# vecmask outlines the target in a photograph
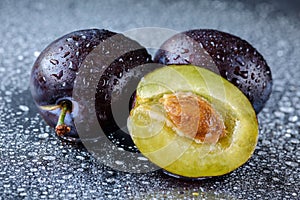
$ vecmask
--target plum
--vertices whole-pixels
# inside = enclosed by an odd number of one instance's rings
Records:
[[[194,178],[218,176],[226,174],[234,170],[245,163],[251,156],[256,146],[258,137],[258,123],[255,112],[249,100],[238,88],[228,81],[220,76],[204,68],[191,65],[170,65],[155,70],[144,77],[138,85],[136,92],[136,101],[128,119],[128,128],[134,142],[142,154],[155,164],[172,174],[183,177]]]
[[[117,76],[120,76],[120,72],[126,73],[125,68],[129,69],[138,64],[152,61],[146,50],[141,46],[135,51],[130,53],[131,59],[121,64],[121,59],[129,59],[128,55],[121,57],[118,55],[114,55],[114,49],[122,48],[124,53],[130,52],[129,46],[136,46],[138,43],[121,34],[119,34],[107,30],[91,29],[86,30],[79,30],[65,35],[54,41],[43,50],[35,62],[31,74],[31,93],[38,107],[40,114],[51,127],[55,127],[58,136],[66,140],[79,142],[80,139],[74,123],[74,117],[81,115],[79,112],[78,104],[73,97],[74,82],[80,69],[82,68],[82,64],[90,54],[95,54],[99,45],[114,37],[119,39],[114,42],[108,43],[111,53],[107,53],[100,59],[114,58],[118,60],[113,67],[107,66],[109,71],[105,72],[106,77],[97,77],[100,82],[107,78],[113,78],[114,84],[116,83]],[[87,91],[96,94],[100,94],[104,96],[110,96],[109,90],[104,90],[105,95],[95,88],[95,91]],[[96,65],[93,70],[103,70],[103,65]]]
[[[65,139],[70,140],[78,140],[78,135],[73,120],[74,109],[76,109],[72,100],[73,84],[81,63],[90,52],[102,41],[116,34],[107,30],[88,29],[86,30],[79,30],[65,35],[57,39],[47,46],[41,53],[35,62],[32,69],[31,76],[31,93],[39,109],[40,114],[51,127],[56,127],[56,133]]]
[[[238,87],[249,99],[257,114],[261,111],[269,97],[272,89],[272,78],[270,69],[262,55],[250,44],[246,41],[238,37],[231,34],[216,30],[206,29],[195,29],[176,34],[163,43],[155,56],[154,61],[165,65],[172,64],[191,64],[209,69],[220,75]]]

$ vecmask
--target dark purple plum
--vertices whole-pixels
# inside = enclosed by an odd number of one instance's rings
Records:
[[[87,30],[81,30],[70,33],[63,36],[54,41],[43,50],[35,62],[31,74],[31,92],[34,99],[44,120],[52,127],[56,127],[56,133],[63,138],[69,140],[78,140],[78,135],[73,120],[73,116],[75,107],[72,98],[74,80],[82,62],[86,57],[99,43],[116,34],[116,33],[107,30],[89,29]]]
[[[270,69],[262,55],[250,44],[246,41],[238,37],[231,34],[215,30],[207,29],[197,29],[195,30],[190,30],[176,35],[165,41],[155,55],[154,62],[156,62],[167,65],[174,64],[191,64],[209,69],[219,74],[239,88],[249,99],[257,114],[261,111],[269,97],[272,89],[272,78]]]
[[[81,78],[85,79],[85,82],[99,82],[96,88],[84,89],[80,95],[87,96],[87,93],[95,95],[95,102],[88,102],[91,100],[86,98],[85,102],[79,102],[86,106],[95,104],[95,109],[98,121],[107,136],[111,136],[119,141],[122,140],[125,146],[134,145],[129,135],[121,131],[112,114],[112,103],[115,103],[119,110],[119,114],[127,117],[129,100],[133,92],[127,88],[131,85],[134,90],[138,82],[142,76],[143,69],[133,69],[139,66],[152,62],[147,50],[135,41],[123,35],[106,30],[91,29],[89,30],[82,30],[70,33],[52,42],[40,55],[37,59],[33,67],[31,77],[31,92],[41,114],[45,120],[50,126],[55,127],[57,135],[64,139],[71,141],[80,141],[79,135],[74,124],[74,117],[87,113],[83,113],[78,114],[78,104],[72,96],[74,91],[74,85],[75,77],[82,85]],[[83,115],[78,118],[85,118]],[[96,71],[101,73],[101,77]],[[126,101],[126,106],[123,105]]]

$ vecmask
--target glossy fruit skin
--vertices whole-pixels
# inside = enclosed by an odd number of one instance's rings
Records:
[[[137,87],[136,96],[136,103],[130,114],[128,121],[128,126],[133,140],[139,149],[148,159],[168,172],[178,176],[189,178],[200,178],[224,175],[231,172],[245,163],[251,156],[256,146],[258,137],[258,124],[255,112],[251,104],[245,95],[236,87],[228,81],[206,69],[190,65],[178,66],[172,65],[161,68],[150,73],[143,78]],[[192,93],[204,98],[222,115],[227,131],[226,136],[222,138],[216,143],[197,143],[190,139],[180,136],[168,121],[168,117],[158,99],[165,94],[171,94],[175,92],[183,92]]]
[[[91,29],[79,30],[65,35],[57,39],[47,46],[41,53],[35,62],[32,69],[30,83],[32,95],[39,109],[40,114],[51,127],[55,127],[57,123],[60,112],[60,109],[50,110],[44,110],[41,106],[57,105],[60,101],[67,100],[72,101],[72,96],[74,80],[82,62],[86,57],[99,43],[116,34],[116,33],[107,30]],[[78,139],[78,135],[73,120],[73,112],[66,114],[65,122],[72,130],[62,138],[69,140],[75,140],[72,138]]]
[[[152,61],[151,56],[143,46],[136,42],[121,35],[118,35],[110,39],[116,40],[112,42],[118,50],[119,56],[115,56],[114,60],[104,71],[98,81],[95,97],[95,108],[98,122],[106,136],[116,145],[128,151],[134,152],[138,152],[130,136],[123,128],[126,128],[128,115],[133,105],[132,99],[134,98],[135,90],[140,79],[146,74],[153,70],[156,65],[151,65]],[[101,59],[92,61],[98,65],[103,66]],[[113,56],[113,52],[110,52],[111,56]],[[114,106],[117,110],[113,110]]]
[[[248,98],[252,104],[257,114],[262,110],[272,91],[272,78],[270,69],[262,55],[250,44],[246,41],[234,35],[216,30],[206,29],[196,29],[180,33],[172,37],[166,41],[164,43],[157,52],[153,61],[166,65],[171,64],[191,64],[209,69],[219,74],[239,88]]]

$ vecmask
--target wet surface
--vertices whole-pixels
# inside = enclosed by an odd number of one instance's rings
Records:
[[[278,3],[271,4],[270,1],[258,1],[250,4],[233,1],[180,1],[104,1],[55,1],[0,1],[1,36],[0,48],[0,199],[72,199],[76,198],[119,199],[135,198],[140,199],[154,198],[159,199],[197,198],[214,199],[299,199],[300,179],[300,103],[300,59],[299,54],[300,42],[299,33],[300,29],[299,10],[294,6],[283,6]],[[251,159],[244,165],[232,173],[222,177],[199,181],[189,181],[179,180],[168,176],[159,171],[142,174],[119,172],[101,164],[82,147],[63,142],[56,137],[53,129],[47,126],[39,115],[30,94],[29,87],[30,70],[39,53],[53,40],[74,30],[96,27],[122,32],[130,29],[153,26],[183,31],[195,28],[210,28],[222,30],[239,36],[251,43],[264,57],[271,68],[274,81],[273,91],[267,105],[258,116],[260,127],[260,134],[257,148]]]

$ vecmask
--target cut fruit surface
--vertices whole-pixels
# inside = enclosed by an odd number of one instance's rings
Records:
[[[242,165],[250,158],[256,146],[258,135],[258,124],[255,112],[251,104],[245,95],[235,86],[220,76],[214,73],[202,68],[189,65],[173,65],[158,69],[148,74],[142,79],[137,88],[135,106],[132,110],[128,119],[128,128],[134,142],[138,148],[150,161],[169,172],[181,176],[194,178],[216,176],[222,175],[230,172]]]

